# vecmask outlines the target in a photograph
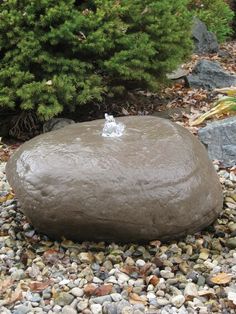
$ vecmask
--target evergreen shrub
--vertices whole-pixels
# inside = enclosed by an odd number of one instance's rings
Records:
[[[147,88],[158,89],[166,73],[174,69],[188,54],[191,50],[190,32],[191,28],[191,16],[187,8],[188,0],[92,0],[77,1],[73,0],[8,0],[0,2],[0,106],[14,109],[29,110],[35,111],[39,117],[45,120],[57,115],[64,109],[73,111],[79,105],[102,101],[103,97],[111,96],[128,88]]]
[[[206,24],[209,30],[216,34],[218,41],[222,42],[226,41],[233,32],[231,25],[234,16],[234,12],[231,9],[228,3],[224,0],[191,0],[189,6],[193,13],[193,15],[197,16],[200,20]]]
[[[233,32],[233,38],[236,38],[236,0],[227,0],[227,2],[229,5],[231,9],[234,13],[234,16],[233,21],[231,25]]]

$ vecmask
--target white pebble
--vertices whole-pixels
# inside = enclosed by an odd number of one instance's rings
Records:
[[[178,308],[179,308],[183,305],[185,301],[185,297],[182,295],[177,295],[171,298],[171,303]]]
[[[71,281],[67,279],[64,279],[60,281],[59,284],[60,285],[66,285]]]
[[[61,312],[61,306],[57,305],[56,304],[53,308],[53,312],[57,313]]]
[[[139,258],[136,262],[136,266],[141,267],[142,267],[146,264],[144,260],[140,259]]]
[[[88,306],[88,299],[84,299],[86,300],[82,300],[78,302],[77,307],[78,311],[81,312],[87,308]]]
[[[156,295],[160,297],[164,297],[165,293],[163,290],[158,290],[156,293]]]
[[[198,295],[198,291],[196,285],[193,283],[189,282],[186,286],[184,291],[184,295],[187,297],[197,297]]]
[[[123,273],[119,273],[121,274],[118,274],[118,283],[122,283],[121,284],[125,282],[129,282],[127,281],[131,278],[129,276]]]
[[[140,278],[136,280],[134,284],[135,286],[139,286],[139,287],[144,285],[144,280],[141,278]]]
[[[108,283],[110,283],[117,284],[117,280],[116,280],[115,276],[111,276],[105,281]]]
[[[168,300],[165,298],[157,298],[157,301],[158,305],[163,306],[164,306],[170,303],[169,300]]]
[[[102,283],[104,282],[100,279],[96,277],[93,278],[93,283],[97,284]]]
[[[230,172],[230,180],[234,182],[236,182],[236,174],[235,176],[234,172]]]
[[[163,278],[168,279],[173,278],[174,277],[174,273],[170,272],[172,271],[165,270],[161,270],[160,273]]]
[[[135,280],[131,279],[128,281],[129,286],[133,286],[135,284]]]
[[[216,171],[219,171],[219,165],[215,164],[214,163],[214,167]]]
[[[71,289],[70,293],[75,296],[77,297],[81,297],[85,294],[84,293],[83,289],[76,287],[75,287]]]
[[[92,304],[90,307],[93,314],[102,314],[102,305],[100,304]]]
[[[147,298],[149,301],[153,299],[156,299],[156,295],[152,292],[148,292],[147,294]]]
[[[111,296],[111,297],[114,302],[118,302],[118,301],[122,300],[122,296],[118,293],[113,293],[109,295]]]
[[[153,291],[154,290],[154,286],[151,284],[149,284],[147,288],[147,291]]]
[[[215,266],[212,271],[212,273],[219,273],[221,271],[221,267],[219,266]]]

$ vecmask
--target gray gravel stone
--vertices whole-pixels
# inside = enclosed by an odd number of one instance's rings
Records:
[[[82,312],[84,310],[88,307],[89,301],[88,303],[88,299],[84,299],[86,300],[82,300],[78,302],[77,306],[77,310]]]
[[[57,298],[55,300],[55,304],[58,305],[62,306],[69,305],[74,300],[74,296],[73,296],[69,293],[65,292],[61,292]]]
[[[129,302],[125,300],[123,300],[117,303],[117,314],[124,314],[122,311],[124,310],[122,309],[129,310],[130,306]]]
[[[30,312],[31,312],[32,308],[30,305],[22,305],[18,306],[14,311],[13,309],[13,314],[26,314]],[[0,312],[3,313],[5,314],[5,312]]]
[[[198,286],[202,286],[202,288],[205,284],[206,280],[204,276],[200,275],[198,277],[197,284]]]
[[[67,305],[65,306],[64,306],[61,313],[64,314],[77,314],[77,311],[72,307]]]
[[[124,306],[126,307],[122,308],[121,314],[133,314],[134,312],[132,306],[128,305],[130,306]]]
[[[174,277],[174,273],[170,272],[172,271],[166,270],[161,270],[160,273],[162,277],[166,279],[173,278]]]
[[[106,303],[105,305],[104,303],[103,310],[104,314],[117,314],[117,304],[115,303]]]
[[[109,295],[104,295],[106,296],[102,296],[90,299],[90,303],[103,304],[105,302],[111,302],[112,300],[111,296]]]
[[[145,312],[145,308],[144,304],[140,303],[136,304],[133,305],[133,310],[136,311],[138,310],[142,312],[143,314]]]
[[[19,270],[15,270],[11,275],[11,277],[12,279],[17,281],[23,279],[25,276],[25,272],[21,269],[17,269]]]
[[[118,293],[114,293],[110,294],[110,296],[114,302],[117,302],[122,300],[122,296]]]
[[[236,249],[236,237],[231,238],[227,239],[226,244],[230,249]]]
[[[15,313],[10,311],[10,310],[3,306],[0,306],[0,313],[6,314],[10,314]]]

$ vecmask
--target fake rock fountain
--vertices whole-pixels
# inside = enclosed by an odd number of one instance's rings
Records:
[[[174,238],[197,231],[214,221],[222,207],[222,192],[216,173],[204,147],[192,134],[182,127],[167,120],[154,117],[128,117],[118,118],[118,124],[108,115],[103,129],[104,120],[73,124],[62,129],[41,135],[23,144],[10,159],[6,169],[7,177],[20,202],[22,210],[35,227],[35,228],[51,237],[59,239],[63,237],[74,240],[117,241],[127,242],[160,239],[164,240]]]

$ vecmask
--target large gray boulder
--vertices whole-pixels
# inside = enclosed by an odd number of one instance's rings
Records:
[[[216,36],[215,34],[207,30],[206,24],[202,22],[202,21],[195,17],[194,20],[192,31],[192,36],[194,43],[195,47],[194,51],[196,54],[200,54],[217,53],[219,49],[219,47]]]
[[[199,130],[199,137],[203,144],[207,147],[209,156],[213,160],[220,160],[225,167],[230,167],[236,165],[236,117],[229,118],[207,124],[207,126]]]
[[[223,69],[218,62],[206,60],[200,60],[195,67],[190,75],[187,76],[187,84],[188,84],[190,88],[196,88],[196,89],[200,88],[210,90],[212,90],[216,88],[221,88],[225,87],[236,86],[236,75],[232,75],[229,73],[223,70]]]
[[[6,167],[7,177],[15,192],[20,202],[22,210],[36,228],[51,237],[59,239],[63,236],[67,238],[80,241],[85,240],[99,240],[128,242],[133,241],[145,241],[153,239],[170,239],[194,232],[212,223],[222,209],[222,191],[217,175],[204,147],[199,140],[184,128],[167,120],[154,117],[136,117],[120,118],[116,120],[125,124],[125,132],[120,138],[107,138],[101,136],[104,120],[100,120],[70,125],[62,129],[41,135],[23,144],[11,158]]]

